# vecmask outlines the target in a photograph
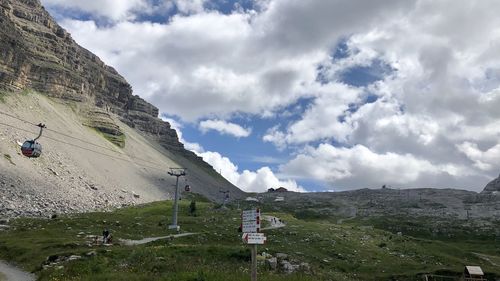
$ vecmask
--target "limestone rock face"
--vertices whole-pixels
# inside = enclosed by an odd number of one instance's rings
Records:
[[[493,180],[486,185],[483,191],[483,193],[487,193],[500,192],[500,175],[499,177]]]
[[[142,132],[158,142],[165,148],[190,159],[200,160],[194,153],[185,150],[183,144],[179,142],[176,131],[171,128],[169,123],[158,118],[159,109],[139,97],[132,94],[132,89],[125,79],[111,67],[104,64],[97,56],[80,46],[72,39],[71,35],[56,23],[38,0],[1,0],[0,8],[0,88],[17,91],[32,89],[50,96],[67,100],[81,102],[88,102],[104,109],[104,111],[116,113],[124,123]],[[211,167],[207,164],[200,161],[199,165]]]
[[[183,144],[179,141],[177,133],[169,124],[158,118],[159,109],[132,93],[132,88],[124,78],[112,67],[108,66],[95,55],[77,44],[68,32],[58,25],[38,0],[0,0],[0,90],[18,92],[34,90],[48,96],[82,104],[91,108],[97,106],[100,110],[88,113],[93,116],[87,120],[87,125],[100,131],[109,140],[119,146],[126,145],[126,139],[118,125],[113,121],[112,114],[116,114],[119,120],[138,131],[148,139],[158,143],[174,156],[178,165],[200,169],[203,174],[191,175],[194,179],[214,187],[213,190],[207,188],[203,192],[211,198],[216,198],[219,194],[218,189],[222,187],[233,190],[235,195],[243,193],[216,173],[213,168],[194,153],[185,149]]]

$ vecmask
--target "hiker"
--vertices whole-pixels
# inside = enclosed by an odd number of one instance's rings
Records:
[[[103,232],[103,244],[106,244],[110,242],[111,236],[111,235],[108,229],[105,229]]]

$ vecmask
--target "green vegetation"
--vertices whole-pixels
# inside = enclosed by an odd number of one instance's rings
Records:
[[[119,239],[138,239],[168,235],[167,226],[170,222],[172,206],[171,202],[158,202],[135,207],[119,209],[111,213],[100,212],[60,216],[54,219],[16,219],[11,224],[11,229],[0,233],[0,258],[20,264],[29,271],[35,272],[41,280],[160,280],[193,281],[197,280],[230,281],[249,280],[250,251],[241,241],[241,234],[237,232],[240,221],[240,211],[231,206],[227,209],[216,209],[215,205],[198,196],[190,194],[180,201],[179,223],[183,231],[197,234],[170,240],[166,239],[135,246],[119,245]],[[264,214],[274,215],[285,221],[287,227],[265,231],[268,238],[266,245],[258,247],[258,253],[287,253],[294,264],[309,263],[311,270],[287,274],[269,269],[262,261],[259,266],[259,280],[295,281],[328,280],[421,280],[419,274],[433,272],[447,272],[459,275],[464,264],[479,265],[492,276],[500,276],[500,268],[484,259],[488,258],[493,262],[500,260],[500,243],[485,237],[445,241],[401,235],[371,227],[376,221],[361,220],[339,225],[328,221],[315,220],[311,221],[298,219],[290,213],[280,212],[266,213],[266,208],[262,207]],[[91,245],[92,238],[87,235],[100,235],[106,227],[111,231],[116,245],[107,247]],[[50,261],[79,254],[82,258],[50,265]],[[192,206],[195,201],[197,216],[192,216]]]
[[[6,280],[6,276],[4,274],[0,273],[0,281],[2,281]]]
[[[4,103],[6,102],[6,98],[9,94],[7,92],[1,91],[0,92],[0,103]]]
[[[115,135],[102,132],[99,133],[106,139],[115,145],[121,148],[124,148],[125,146],[125,141],[126,137],[125,134]]]
[[[126,138],[125,134],[115,135],[103,132],[95,128],[91,127],[88,127],[92,129],[97,133],[107,140],[120,148],[124,148],[125,146],[125,142]]]

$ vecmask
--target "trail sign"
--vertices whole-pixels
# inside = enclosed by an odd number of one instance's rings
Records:
[[[242,219],[242,223],[241,227],[243,233],[255,233],[259,232],[260,228],[260,210],[258,209],[255,209],[251,210],[244,210],[241,215]]]
[[[250,221],[257,220],[260,216],[260,211],[259,209],[256,209],[252,210],[246,210],[242,211],[242,216],[241,214],[242,220],[243,221]]]
[[[267,239],[264,234],[265,233],[244,233],[242,236],[243,243],[244,242],[248,244],[264,244]]]
[[[243,221],[242,224],[242,232],[245,233],[255,233],[259,232],[260,228],[260,222],[259,222],[256,220],[252,221]]]
[[[257,244],[265,244],[266,238],[263,233],[259,233],[260,229],[260,209],[253,209],[251,210],[243,210],[241,216],[242,220],[241,229],[243,233],[242,238],[243,242],[247,244],[251,245],[251,259],[252,263],[251,268],[251,281],[257,281]]]

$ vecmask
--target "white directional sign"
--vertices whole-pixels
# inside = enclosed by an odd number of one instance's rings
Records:
[[[259,216],[260,218],[260,210],[258,209],[255,209],[251,210],[244,210],[242,213],[242,221],[252,220],[256,220]]]
[[[267,239],[264,234],[265,233],[244,233],[242,236],[243,243],[244,242],[248,244],[264,244]]]
[[[245,233],[255,233],[259,232],[260,228],[260,222],[256,220],[252,221],[243,221],[242,224],[242,232]]]
[[[260,228],[260,211],[259,209],[256,209],[252,210],[246,210],[241,213],[241,231],[245,233],[252,233],[259,232]]]

